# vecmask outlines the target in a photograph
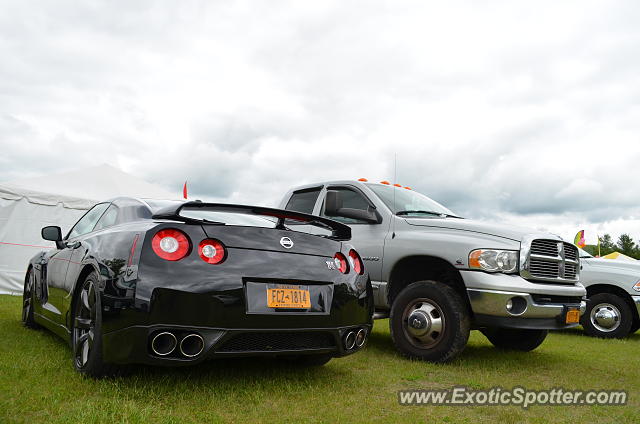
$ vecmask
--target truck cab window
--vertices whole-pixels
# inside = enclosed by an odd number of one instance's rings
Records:
[[[353,190],[345,188],[330,188],[328,189],[335,191],[340,191],[343,202],[343,207],[345,208],[358,209],[366,211],[370,205],[363,195]],[[337,216],[329,216],[325,214],[324,201],[323,203],[321,216],[325,217],[347,224],[353,224],[368,223],[362,220]]]
[[[314,189],[299,190],[301,191],[294,192],[287,204],[285,209],[297,212],[312,214],[315,204],[320,192],[321,188],[312,188]]]

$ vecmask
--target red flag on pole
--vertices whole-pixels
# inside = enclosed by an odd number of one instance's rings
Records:
[[[185,181],[183,188],[183,195],[184,199],[187,199],[188,197],[187,182]]]

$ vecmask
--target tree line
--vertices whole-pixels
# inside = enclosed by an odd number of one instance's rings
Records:
[[[600,255],[603,256],[615,252],[619,252],[636,259],[640,259],[640,244],[636,244],[636,243],[631,236],[627,234],[623,234],[619,236],[617,241],[615,243],[609,234],[599,237],[600,245]],[[598,245],[587,245],[582,249],[594,256],[598,255]]]

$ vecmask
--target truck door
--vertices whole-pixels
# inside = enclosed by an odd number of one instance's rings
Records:
[[[326,191],[324,191],[323,196],[318,215],[344,223],[350,226],[352,233],[352,238],[350,242],[356,249],[362,258],[372,281],[381,281],[383,259],[384,243],[388,225],[372,223],[351,218],[332,216],[326,216],[324,208]],[[326,190],[340,191],[343,202],[343,207],[348,208],[367,210],[368,207],[374,205],[370,201],[361,191],[354,187],[344,186],[328,186]]]

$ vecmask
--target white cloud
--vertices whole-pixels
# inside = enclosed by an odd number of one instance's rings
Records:
[[[421,190],[466,216],[508,220],[569,235],[586,226],[600,232],[630,231],[639,236],[636,171],[640,158],[638,135],[640,128],[640,28],[640,8],[636,2],[445,2],[220,2],[180,1],[114,3],[40,2],[1,1],[0,41],[0,181],[107,162],[178,191],[186,178],[194,196],[223,200],[275,204],[289,186],[325,179],[352,178],[391,179],[397,153],[399,182]]]

